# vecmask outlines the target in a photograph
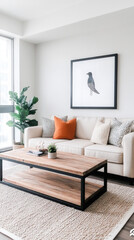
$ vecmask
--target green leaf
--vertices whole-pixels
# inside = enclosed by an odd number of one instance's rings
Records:
[[[13,127],[14,126],[14,122],[11,120],[6,123],[9,127]]]
[[[26,118],[25,120],[26,122],[31,120],[32,119]]]
[[[30,126],[37,126],[38,125],[38,121],[34,119],[33,120],[27,121],[27,124]]]
[[[14,119],[19,120],[20,120],[20,115],[16,113],[12,113],[14,112],[10,113],[10,114]]]
[[[27,96],[22,95],[24,96],[22,100],[22,104],[24,105],[28,102],[26,102]]]
[[[32,105],[36,104],[39,100],[38,98],[34,96],[32,101]]]
[[[15,122],[10,120],[10,121],[7,122],[7,124],[9,127],[13,127],[13,126],[17,128],[22,131],[22,127],[20,126],[19,122]]]
[[[56,152],[57,149],[55,144],[50,144],[48,147],[48,152],[52,153]]]
[[[24,132],[24,129],[29,126],[26,124],[21,123],[19,122],[15,122],[14,126],[20,130],[22,132]]]
[[[24,132],[22,127],[17,121],[16,123],[15,121],[14,126],[20,130],[22,132]]]
[[[20,98],[18,100],[18,101],[21,105],[23,103],[23,99],[26,97],[24,95],[20,96]]]
[[[24,94],[24,92],[26,92],[30,87],[29,85],[28,87],[24,87],[21,92],[20,95],[20,96]]]
[[[18,101],[18,94],[16,92],[10,91],[9,92],[10,100],[13,100],[17,105]]]
[[[27,110],[29,111],[30,109],[28,106],[28,102],[26,102],[22,104],[22,107]]]
[[[28,106],[31,108],[32,106],[38,102],[38,98],[34,96],[29,102]]]
[[[24,125],[23,123],[24,128],[29,127],[29,124],[25,122]]]
[[[18,112],[20,113],[21,111],[21,107],[18,105],[15,106],[15,107]]]
[[[34,109],[29,111],[29,115],[34,115],[36,113],[37,109]]]
[[[22,109],[20,113],[19,114],[21,121],[23,122],[29,114],[29,111],[25,109]]]

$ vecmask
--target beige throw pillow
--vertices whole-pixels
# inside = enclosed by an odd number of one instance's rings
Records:
[[[91,140],[93,143],[106,145],[107,143],[110,130],[110,123],[104,123],[100,121],[97,121],[97,122],[93,131],[92,137]]]

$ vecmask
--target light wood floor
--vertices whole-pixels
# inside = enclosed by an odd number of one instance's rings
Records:
[[[128,221],[123,228],[115,238],[114,240],[130,240],[134,239],[134,236],[131,236],[130,238],[130,230],[134,228],[134,213]]]

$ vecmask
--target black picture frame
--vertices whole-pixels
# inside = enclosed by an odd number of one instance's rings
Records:
[[[73,109],[117,109],[117,78],[118,58],[118,54],[116,53],[112,54],[92,57],[80,59],[71,60],[71,101],[70,107]]]

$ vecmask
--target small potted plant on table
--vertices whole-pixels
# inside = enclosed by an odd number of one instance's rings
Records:
[[[55,159],[57,156],[57,149],[55,145],[56,144],[50,144],[48,147],[48,158]]]

